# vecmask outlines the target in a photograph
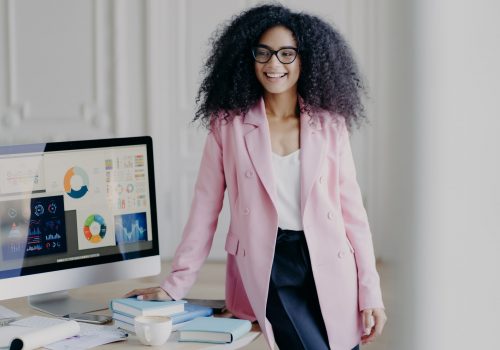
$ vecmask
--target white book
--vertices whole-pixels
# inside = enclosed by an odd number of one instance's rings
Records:
[[[182,300],[158,301],[148,301],[138,300],[135,298],[119,298],[115,299],[112,299],[110,305],[110,309],[114,312],[124,313],[133,316],[169,316],[174,314],[183,312],[186,301]]]

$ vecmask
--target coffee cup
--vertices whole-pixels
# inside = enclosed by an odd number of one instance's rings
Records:
[[[156,346],[163,345],[168,339],[171,333],[172,329],[172,321],[170,317],[164,316],[138,316],[134,318],[134,326],[136,334],[140,342],[145,345],[149,345]]]

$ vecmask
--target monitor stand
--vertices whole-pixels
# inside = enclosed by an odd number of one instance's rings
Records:
[[[68,291],[62,291],[58,292],[42,294],[28,297],[29,305],[36,310],[56,316],[60,317],[72,313],[85,313],[100,310],[107,309],[109,305],[86,300],[75,299],[69,296]]]

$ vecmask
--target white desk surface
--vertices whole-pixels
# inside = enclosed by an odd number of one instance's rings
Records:
[[[198,343],[182,343],[176,341],[176,334],[174,331],[165,345],[157,347],[149,347],[141,344],[134,334],[130,334],[126,341],[107,344],[97,348],[102,349],[110,350],[117,349],[141,349],[148,348],[157,349],[202,350],[200,349],[221,350],[238,349],[247,345],[259,337],[260,333],[258,324],[254,323],[251,332],[234,343],[222,345],[218,344]],[[152,277],[139,279],[114,282],[79,288],[70,291],[70,296],[80,299],[88,299],[108,304],[111,298],[120,297],[130,290],[137,288],[151,287],[159,284],[161,277]],[[48,316],[29,307],[27,298],[18,298],[5,301],[1,301],[0,304],[20,314],[24,317],[33,315]],[[217,291],[201,288],[205,291],[205,295],[195,294],[188,297],[197,298],[208,298],[219,299],[224,297],[220,295],[213,295],[220,293]],[[92,313],[98,314],[111,315],[110,309],[98,311]]]

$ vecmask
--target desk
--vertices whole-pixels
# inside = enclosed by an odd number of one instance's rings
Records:
[[[75,298],[82,299],[88,299],[102,303],[107,305],[112,298],[121,296],[131,289],[148,287],[156,285],[162,280],[162,276],[123,281],[120,281],[84,287],[70,291],[70,295]],[[212,350],[225,350],[243,348],[261,335],[257,324],[254,324],[251,332],[245,337],[233,344],[222,345],[218,344],[186,343],[180,343],[176,341],[176,334],[174,331],[165,346],[157,347],[153,349],[191,350],[199,350],[203,349]],[[33,315],[48,316],[29,307],[27,298],[18,298],[0,302],[4,306],[20,314],[24,317]],[[130,334],[127,341],[104,345],[98,348],[107,350],[120,349],[144,349],[153,347],[147,347],[141,344],[134,334]],[[189,297],[196,298],[223,298],[223,295],[217,294],[221,292],[212,288],[206,288],[202,285],[194,289],[194,294],[190,293]],[[95,312],[93,313],[110,315],[110,309]],[[200,296],[200,289],[205,294]]]

